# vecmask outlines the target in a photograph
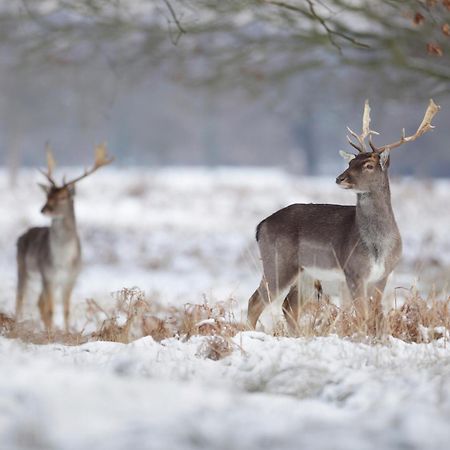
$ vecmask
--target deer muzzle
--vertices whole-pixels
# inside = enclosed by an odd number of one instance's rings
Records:
[[[351,188],[352,182],[351,184],[350,178],[347,172],[348,171],[345,171],[336,178],[336,183],[341,187],[345,189],[347,189]]]
[[[49,206],[48,204],[45,204],[41,210],[41,213],[45,215],[46,215],[52,212],[52,210]]]

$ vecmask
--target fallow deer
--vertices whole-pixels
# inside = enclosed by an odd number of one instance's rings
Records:
[[[400,258],[402,250],[401,238],[392,209],[388,172],[391,150],[416,139],[433,128],[431,121],[440,108],[431,99],[422,122],[414,135],[406,136],[404,129],[400,141],[377,148],[372,141],[372,135],[378,134],[370,129],[370,106],[366,100],[363,116],[363,128],[360,136],[347,128],[350,134],[356,139],[356,144],[347,136],[349,143],[358,151],[357,155],[339,152],[349,163],[348,167],[335,181],[341,188],[353,190],[357,195],[356,207],[328,204],[294,204],[277,211],[257,225],[256,235],[263,267],[263,275],[261,283],[250,299],[248,306],[248,323],[254,329],[260,315],[268,304],[279,297],[284,290],[290,289],[281,307],[291,333],[296,333],[299,308],[299,282],[302,271],[318,279],[335,279],[345,282],[353,300],[366,305],[371,297],[381,312],[381,300],[387,280]],[[370,151],[365,145],[369,137]]]
[[[90,175],[101,167],[111,163],[112,159],[108,158],[106,148],[103,144],[95,148],[95,161],[93,166],[78,177],[61,185],[57,185],[52,174],[55,164],[51,151],[47,151],[47,172],[42,171],[49,184],[40,184],[47,197],[46,202],[41,211],[45,215],[51,218],[51,227],[33,227],[17,239],[17,246],[18,280],[16,302],[16,320],[20,319],[24,299],[27,289],[27,283],[32,272],[40,275],[42,285],[38,303],[41,318],[47,330],[52,328],[54,303],[56,291],[61,291],[64,310],[64,323],[67,331],[69,327],[70,301],[72,292],[81,267],[81,248],[76,223],[74,207],[75,184]]]

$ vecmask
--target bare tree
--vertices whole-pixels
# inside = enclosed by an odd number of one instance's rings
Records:
[[[359,1],[343,0],[233,0],[219,2],[215,0],[164,0],[148,2],[140,0],[122,2],[115,0],[70,0],[51,2],[44,0],[12,0],[3,3],[0,12],[0,42],[14,44],[19,51],[15,62],[44,61],[58,64],[79,63],[91,58],[103,58],[114,68],[133,63],[146,69],[163,61],[172,67],[174,76],[187,81],[211,82],[224,79],[245,82],[282,80],[307,69],[353,65],[372,71],[396,69],[403,82],[413,74],[435,90],[447,91],[450,74],[448,59],[450,48],[450,0]]]

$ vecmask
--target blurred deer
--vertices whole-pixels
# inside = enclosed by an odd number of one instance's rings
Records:
[[[422,122],[414,135],[406,136],[404,131],[399,141],[376,148],[372,141],[372,135],[378,134],[370,129],[370,108],[367,100],[364,108],[362,133],[358,135],[348,128],[355,141],[346,136],[350,144],[358,151],[357,155],[339,152],[349,163],[348,169],[336,178],[336,182],[341,188],[353,190],[357,195],[356,207],[327,204],[293,204],[276,212],[257,225],[256,238],[259,246],[264,272],[260,285],[249,300],[248,309],[248,324],[254,328],[259,317],[269,302],[278,298],[285,289],[290,289],[283,303],[282,309],[291,334],[296,332],[299,309],[299,282],[303,271],[317,279],[341,280],[346,283],[354,303],[367,305],[367,299],[372,299],[373,305],[378,305],[378,314],[382,314],[381,300],[388,277],[399,261],[402,250],[401,238],[392,209],[388,173],[391,150],[416,139],[432,129],[431,121],[440,108],[431,99]],[[369,137],[370,151],[365,145]]]
[[[61,291],[64,308],[64,323],[67,331],[69,327],[70,301],[72,292],[81,267],[81,248],[77,228],[74,209],[75,184],[93,173],[100,168],[112,162],[112,159],[108,158],[106,148],[103,144],[95,148],[95,161],[93,166],[78,177],[59,186],[55,182],[52,174],[55,164],[51,151],[47,151],[47,172],[43,172],[49,184],[40,184],[48,199],[40,212],[51,218],[51,227],[36,227],[30,229],[17,240],[17,248],[18,280],[16,302],[16,320],[20,319],[24,298],[27,288],[27,282],[31,273],[38,273],[41,279],[42,287],[38,303],[41,318],[46,328],[50,330],[52,326],[55,294],[57,290]]]

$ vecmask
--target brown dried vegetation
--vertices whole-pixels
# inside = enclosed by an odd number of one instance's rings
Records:
[[[230,302],[218,303],[212,306],[206,301],[202,304],[186,304],[183,308],[166,307],[147,298],[142,290],[135,288],[130,289],[123,289],[113,295],[115,301],[113,307],[107,310],[92,299],[87,300],[85,329],[88,325],[95,324],[95,331],[91,333],[79,332],[71,332],[67,333],[59,330],[54,330],[50,332],[41,330],[38,324],[32,321],[24,321],[16,323],[14,319],[0,312],[0,335],[10,338],[17,338],[30,343],[39,344],[60,343],[68,345],[77,345],[91,341],[108,341],[124,343],[129,343],[141,337],[150,336],[157,341],[172,338],[187,340],[194,336],[208,336],[207,340],[203,343],[199,351],[204,357],[216,360],[221,358],[230,353],[233,347],[231,338],[241,331],[245,330],[245,326],[234,319]]]
[[[52,332],[42,331],[34,322],[28,321],[17,323],[12,318],[0,312],[0,335],[10,338],[16,338],[35,344],[62,343],[68,345],[78,345],[90,341],[109,341],[127,343],[144,336],[150,336],[157,341],[172,338],[187,340],[194,336],[207,336],[206,340],[199,346],[198,356],[218,360],[230,354],[237,345],[230,339],[238,333],[246,330],[246,326],[234,318],[231,302],[218,303],[212,306],[206,302],[199,304],[186,304],[183,308],[167,307],[150,300],[138,288],[122,290],[114,295],[115,304],[108,312],[93,300],[87,300],[86,317],[86,324],[95,324],[96,331],[89,333],[81,331],[68,333],[58,330]],[[448,339],[450,326],[450,297],[444,301],[433,298],[425,300],[415,292],[411,292],[408,299],[399,307],[393,308],[384,315],[370,301],[366,309],[357,304],[347,308],[340,308],[332,303],[327,295],[307,301],[301,308],[296,336],[307,337],[334,335],[359,340],[374,340],[379,341],[387,337],[393,337],[408,342],[423,343],[442,338]],[[275,323],[272,333],[276,336],[288,336],[284,321]]]
[[[427,342],[442,338],[448,338],[450,327],[450,297],[446,300],[439,300],[435,298],[424,299],[413,290],[401,307],[395,307],[383,314],[379,305],[369,300],[362,305],[357,303],[347,308],[341,308],[333,304],[327,296],[306,302],[300,310],[296,335],[304,337],[324,336],[334,334],[340,337],[364,340],[368,338],[378,341],[388,337],[398,338],[406,342],[412,342],[416,343]],[[275,325],[273,334],[278,336],[287,334],[284,322],[280,322]]]

